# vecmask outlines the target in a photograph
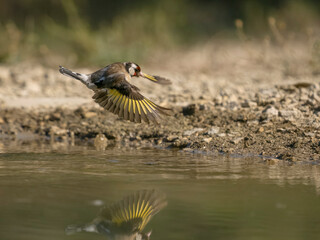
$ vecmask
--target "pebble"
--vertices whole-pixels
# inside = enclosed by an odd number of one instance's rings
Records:
[[[244,139],[241,137],[239,138],[237,138],[230,141],[232,142],[230,143],[237,144]]]
[[[188,140],[187,138],[184,138],[180,139],[175,139],[175,140],[172,145],[172,147],[180,148],[181,149],[186,147],[190,144],[188,144]]]
[[[89,123],[85,121],[81,121],[80,124],[83,126],[88,126],[89,124]]]
[[[314,137],[315,135],[315,134],[311,132],[308,132],[304,133],[304,135],[310,137]]]
[[[210,138],[203,138],[203,140],[201,141],[208,143],[210,143],[212,141],[212,137],[208,137]]]
[[[245,101],[241,103],[241,107],[246,108],[252,108],[257,107],[257,103],[252,101],[250,101],[246,99]]]
[[[89,112],[91,111],[83,113],[83,117],[86,118],[92,118],[97,116],[97,113],[95,112]]]
[[[302,115],[300,111],[296,109],[292,109],[290,110],[281,110],[279,111],[279,115],[284,118],[284,119],[292,122],[295,121],[300,120],[301,115]]]
[[[177,135],[169,135],[166,139],[167,142],[172,142],[179,138]]]
[[[203,128],[195,128],[191,130],[188,130],[184,131],[183,136],[189,136],[197,132],[200,132],[204,130]]]
[[[259,125],[259,121],[257,120],[253,120],[251,121],[247,121],[247,125],[250,126],[254,126]]]
[[[269,165],[275,165],[279,163],[279,159],[275,159],[274,158],[270,159],[264,159],[264,162]]]
[[[55,112],[51,114],[49,118],[51,121],[56,121],[61,119],[61,113],[57,112]]]
[[[98,133],[94,140],[94,146],[95,146],[97,150],[103,150],[107,147],[108,143],[108,139],[106,137],[103,133],[99,133],[99,135]]]
[[[264,113],[269,117],[267,118],[270,118],[274,116],[278,116],[279,112],[274,106],[268,105],[270,106],[268,106],[261,112]]]
[[[51,126],[50,131],[52,134],[60,136],[64,135],[68,133],[68,130],[60,128],[60,127],[53,125],[55,126]]]
[[[209,131],[206,133],[211,136],[219,133],[220,129],[220,128],[216,126],[212,126],[214,127],[211,127]]]
[[[195,104],[191,104],[185,107],[183,107],[182,112],[184,116],[187,116],[194,115],[196,111],[196,106]]]

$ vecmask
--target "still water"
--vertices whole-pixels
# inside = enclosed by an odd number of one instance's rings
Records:
[[[102,208],[118,202],[124,197],[132,195],[144,189],[158,191],[165,195],[167,206],[163,207],[147,224],[143,231],[146,233],[152,230],[151,239],[222,239],[226,240],[275,239],[320,239],[320,166],[316,164],[287,164],[280,162],[271,164],[260,158],[234,158],[226,156],[218,156],[194,154],[177,151],[150,149],[141,149],[137,150],[113,148],[98,152],[93,147],[83,146],[66,147],[62,149],[58,146],[32,146],[6,147],[0,144],[0,240],[47,240],[108,239],[102,234],[82,232],[69,235],[64,231],[68,226],[88,223],[97,217]]]

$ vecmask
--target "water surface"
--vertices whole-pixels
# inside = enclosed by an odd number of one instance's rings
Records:
[[[107,239],[103,236],[92,233],[77,233],[73,235],[65,235],[65,228],[71,224],[83,224],[91,221],[103,206],[118,201],[124,196],[143,189],[156,189],[166,194],[168,205],[153,218],[146,227],[145,232],[152,229],[151,239],[222,239],[226,240],[247,239],[320,239],[320,169],[319,165],[278,163],[272,165],[260,158],[232,158],[225,156],[207,156],[176,151],[151,149],[141,149],[137,150],[112,148],[105,151],[96,151],[93,147],[83,146],[63,147],[59,145],[52,146],[40,145],[12,147],[0,144],[0,240],[7,240],[41,240]]]

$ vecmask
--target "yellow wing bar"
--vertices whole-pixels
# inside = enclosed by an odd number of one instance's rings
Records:
[[[163,111],[168,110],[157,105],[151,101],[145,98],[140,94],[136,92],[133,93],[128,96],[128,95],[123,94],[116,89],[104,89],[97,92],[93,97],[98,104],[103,107],[107,110],[123,118],[132,122],[140,122],[142,120],[148,123],[151,121],[158,123],[158,120],[161,119],[161,114],[168,114]]]
[[[142,230],[149,221],[151,217],[161,210],[166,205],[167,201],[166,203],[165,195],[159,193],[154,190],[142,190],[144,191],[139,191],[134,194],[127,197],[110,207],[111,213],[111,221],[119,226],[128,222],[132,220],[136,220],[139,224],[137,229]]]

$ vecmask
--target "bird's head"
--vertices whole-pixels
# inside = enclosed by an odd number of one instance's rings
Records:
[[[132,77],[139,77],[141,72],[141,69],[139,65],[132,62],[126,62],[125,65],[125,67],[127,71],[130,75]]]
[[[125,67],[127,71],[130,75],[132,77],[142,77],[157,83],[165,85],[171,84],[171,81],[165,78],[159,76],[155,76],[149,75],[145,73],[142,72],[140,67],[138,64],[131,62],[126,62],[125,65]]]

